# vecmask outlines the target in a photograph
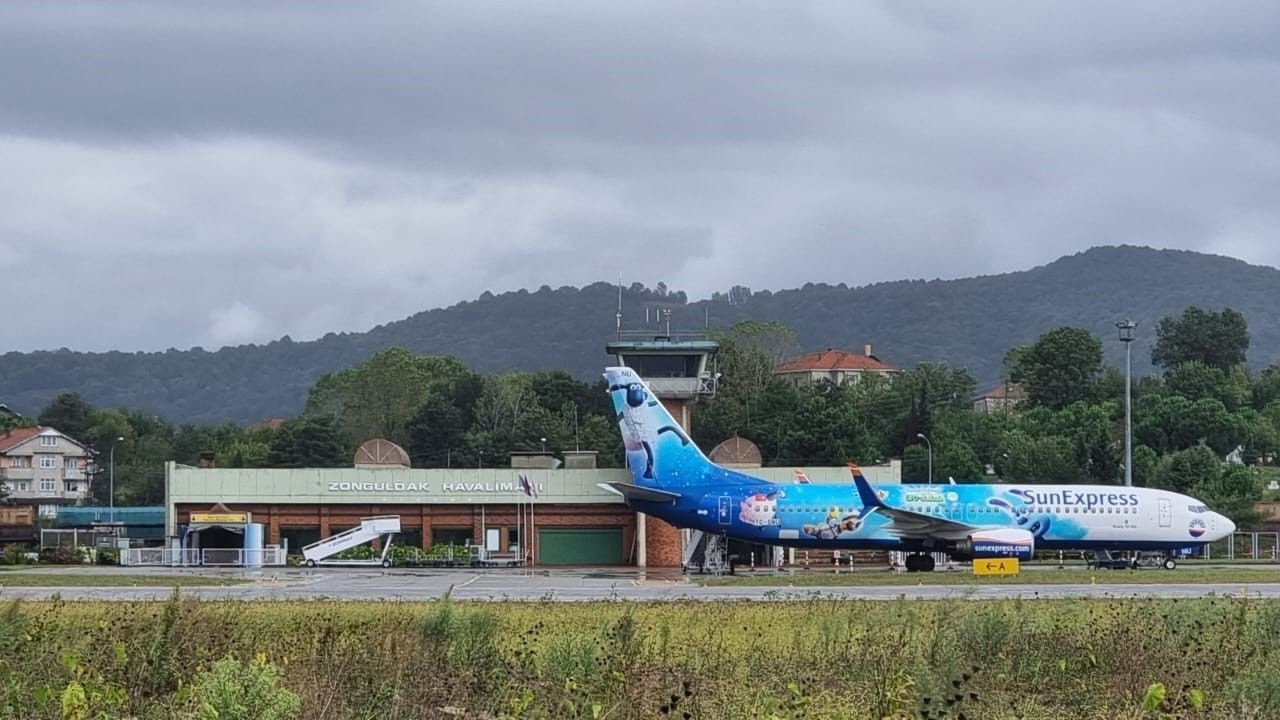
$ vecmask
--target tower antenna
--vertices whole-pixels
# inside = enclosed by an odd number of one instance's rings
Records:
[[[622,284],[622,277],[620,273],[618,283],[618,304],[615,317],[616,325],[616,336],[619,340],[621,337],[622,307],[622,295],[623,291]]]

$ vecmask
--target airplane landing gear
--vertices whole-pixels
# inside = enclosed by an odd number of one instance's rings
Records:
[[[935,567],[935,562],[932,556],[927,554],[909,554],[905,559],[906,568],[908,572],[932,572]]]
[[[1176,560],[1171,556],[1165,558],[1162,564],[1165,569],[1170,570],[1174,570],[1177,565]]]

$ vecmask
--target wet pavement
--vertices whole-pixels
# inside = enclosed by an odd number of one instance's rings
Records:
[[[917,585],[904,576],[902,585],[802,587],[754,586],[701,586],[679,572],[621,568],[536,570],[506,569],[478,570],[466,569],[272,568],[255,571],[226,570],[199,574],[239,578],[248,581],[238,585],[181,588],[184,596],[214,599],[269,600],[377,600],[428,601],[450,592],[454,598],[476,600],[567,601],[617,600],[654,601],[703,600],[777,600],[821,597],[889,600],[904,597],[930,599],[961,598],[972,599],[1094,597],[1200,597],[1210,595],[1280,597],[1280,583],[1250,584],[1107,584],[1100,574],[1098,584],[1089,584],[1082,573],[1081,584],[953,585]],[[4,587],[0,572],[0,599],[17,598],[41,599],[57,594],[64,599],[143,600],[167,598],[172,591],[167,587]],[[99,568],[67,567],[34,570],[50,573],[181,576],[195,571],[176,568]]]

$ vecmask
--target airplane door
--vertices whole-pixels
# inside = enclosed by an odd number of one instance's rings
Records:
[[[728,496],[719,496],[718,501],[718,523],[721,525],[727,525],[731,524],[731,498]]]
[[[1171,501],[1166,498],[1159,498],[1159,527],[1171,527]]]

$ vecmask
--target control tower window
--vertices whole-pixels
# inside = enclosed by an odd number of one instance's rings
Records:
[[[643,378],[697,377],[700,355],[636,355],[626,358],[627,364],[631,367]]]

